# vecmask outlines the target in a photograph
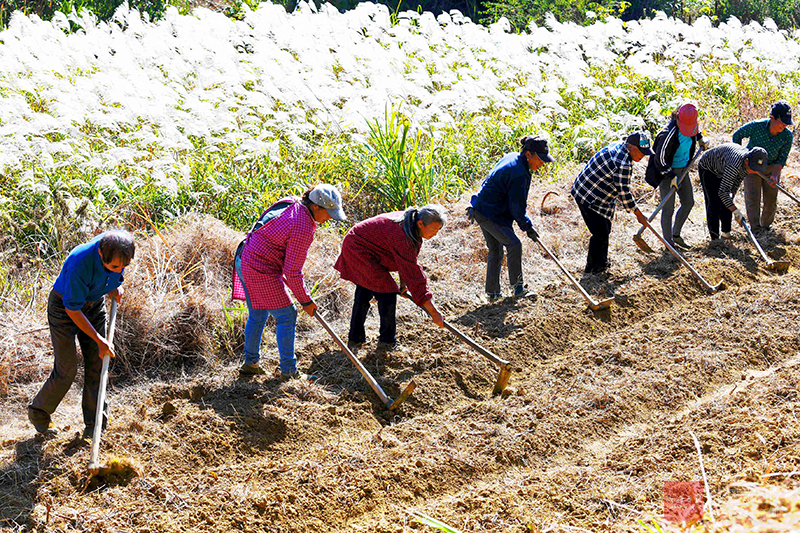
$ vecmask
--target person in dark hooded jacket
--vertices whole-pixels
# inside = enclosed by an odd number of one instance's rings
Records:
[[[664,239],[671,244],[686,248],[690,248],[681,236],[681,231],[694,205],[692,184],[687,173],[683,179],[678,179],[695,154],[698,143],[703,144],[702,137],[698,125],[698,110],[693,104],[687,103],[676,108],[671,115],[669,122],[656,136],[653,147],[654,155],[649,159],[645,179],[650,185],[659,187],[661,198],[666,197],[672,187],[676,188],[680,203],[680,207],[673,218],[675,199],[675,194],[664,204],[661,214],[661,226]]]

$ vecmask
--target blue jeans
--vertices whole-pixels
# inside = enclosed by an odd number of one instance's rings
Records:
[[[245,289],[246,300],[249,312],[244,332],[245,338],[244,348],[245,358],[245,364],[251,365],[260,362],[260,347],[262,335],[267,320],[270,315],[274,316],[276,320],[276,335],[280,361],[279,365],[282,373],[292,373],[297,371],[295,352],[294,348],[297,314],[296,308],[292,305],[277,309],[265,310],[253,308],[242,276],[240,258],[237,257],[235,267]]]

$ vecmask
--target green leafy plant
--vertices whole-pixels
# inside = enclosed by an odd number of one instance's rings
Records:
[[[414,512],[415,520],[416,521],[421,524],[426,525],[434,529],[441,531],[445,533],[461,533],[460,531],[436,519],[421,513]]]

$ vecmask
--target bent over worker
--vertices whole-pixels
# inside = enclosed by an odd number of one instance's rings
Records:
[[[423,241],[433,238],[441,229],[446,222],[447,217],[445,208],[435,204],[429,204],[421,208],[411,207],[403,211],[385,213],[358,223],[346,233],[341,251],[334,267],[344,279],[356,284],[348,339],[350,346],[356,348],[366,341],[365,323],[372,297],[376,298],[380,317],[379,348],[390,349],[396,345],[396,296],[407,287],[414,302],[427,310],[436,325],[443,327],[443,317],[433,303],[432,295],[427,285],[427,279],[417,260]],[[390,272],[398,272],[401,284],[399,288]]]
[[[307,190],[302,197],[288,197],[280,200],[266,210],[252,228],[236,253],[233,298],[246,300],[249,313],[245,327],[244,362],[239,372],[246,375],[265,374],[264,370],[259,366],[261,337],[269,315],[276,318],[276,333],[279,356],[280,379],[294,378],[306,380],[314,378],[298,371],[294,347],[297,313],[287,291],[287,286],[308,315],[313,316],[317,308],[306,288],[302,270],[317,227],[331,219],[346,220],[339,191],[333,185],[321,184]]]
[[[624,208],[634,213],[641,225],[647,224],[647,219],[638,208],[630,189],[630,180],[633,170],[633,163],[653,154],[650,145],[650,140],[645,132],[633,132],[625,140],[606,146],[594,155],[577,177],[570,191],[578,206],[591,235],[585,270],[586,274],[602,274],[608,269],[608,253],[609,239],[617,198],[621,200]]]
[[[744,178],[744,190],[747,219],[752,230],[769,229],[776,215],[778,190],[776,186],[780,181],[781,171],[786,164],[793,142],[793,133],[786,127],[793,124],[790,104],[784,101],[779,101],[773,104],[769,118],[748,122],[733,133],[733,143],[740,144],[743,139],[748,138],[747,149],[758,147],[765,149],[767,154],[767,166],[763,173],[768,177],[764,179],[751,173]]]
[[[740,223],[744,222],[744,216],[736,207],[733,200],[739,187],[746,177],[767,170],[767,151],[759,146],[749,150],[736,143],[726,143],[710,149],[701,155],[698,165],[701,184],[703,188],[706,205],[706,215],[709,232],[712,241],[730,237],[732,217]]]
[[[535,242],[539,237],[526,213],[528,195],[531,182],[531,174],[545,163],[555,161],[550,155],[547,140],[538,136],[525,136],[520,139],[521,151],[507,154],[497,163],[484,180],[478,193],[472,196],[468,216],[479,224],[484,236],[488,250],[485,289],[490,302],[501,298],[500,274],[505,248],[508,256],[507,261],[509,280],[514,296],[524,296],[528,294],[523,282],[522,265],[522,244],[512,228],[514,220],[526,235]]]
[[[55,434],[51,417],[76,378],[78,364],[75,342],[76,336],[81,349],[84,365],[84,382],[82,408],[85,426],[83,436],[89,438],[93,436],[103,358],[107,356],[114,357],[113,346],[105,339],[106,317],[104,296],[108,294],[119,303],[122,296],[123,271],[135,255],[134,237],[126,231],[112,229],[73,249],[65,261],[48,297],[47,314],[54,355],[54,369],[28,407],[29,420],[39,434]],[[106,405],[103,409],[103,429],[107,422]]]

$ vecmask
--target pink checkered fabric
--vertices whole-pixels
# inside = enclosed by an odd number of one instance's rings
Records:
[[[302,269],[317,226],[310,212],[296,196],[280,200],[293,202],[281,215],[271,220],[249,235],[242,253],[241,260],[242,280],[234,271],[233,290],[234,299],[239,294],[243,300],[245,286],[254,309],[277,309],[291,305],[292,301],[287,290],[287,285],[298,301],[304,303],[312,300],[306,289]]]
[[[402,220],[402,211],[384,214],[362,221],[348,231],[342,243],[342,249],[334,268],[340,272],[342,278],[350,281],[375,292],[388,293],[399,292],[399,288],[389,272],[398,272],[401,281],[407,288],[418,306],[431,299],[432,295],[427,286],[427,279],[417,260],[419,249],[408,240],[398,220]]]

